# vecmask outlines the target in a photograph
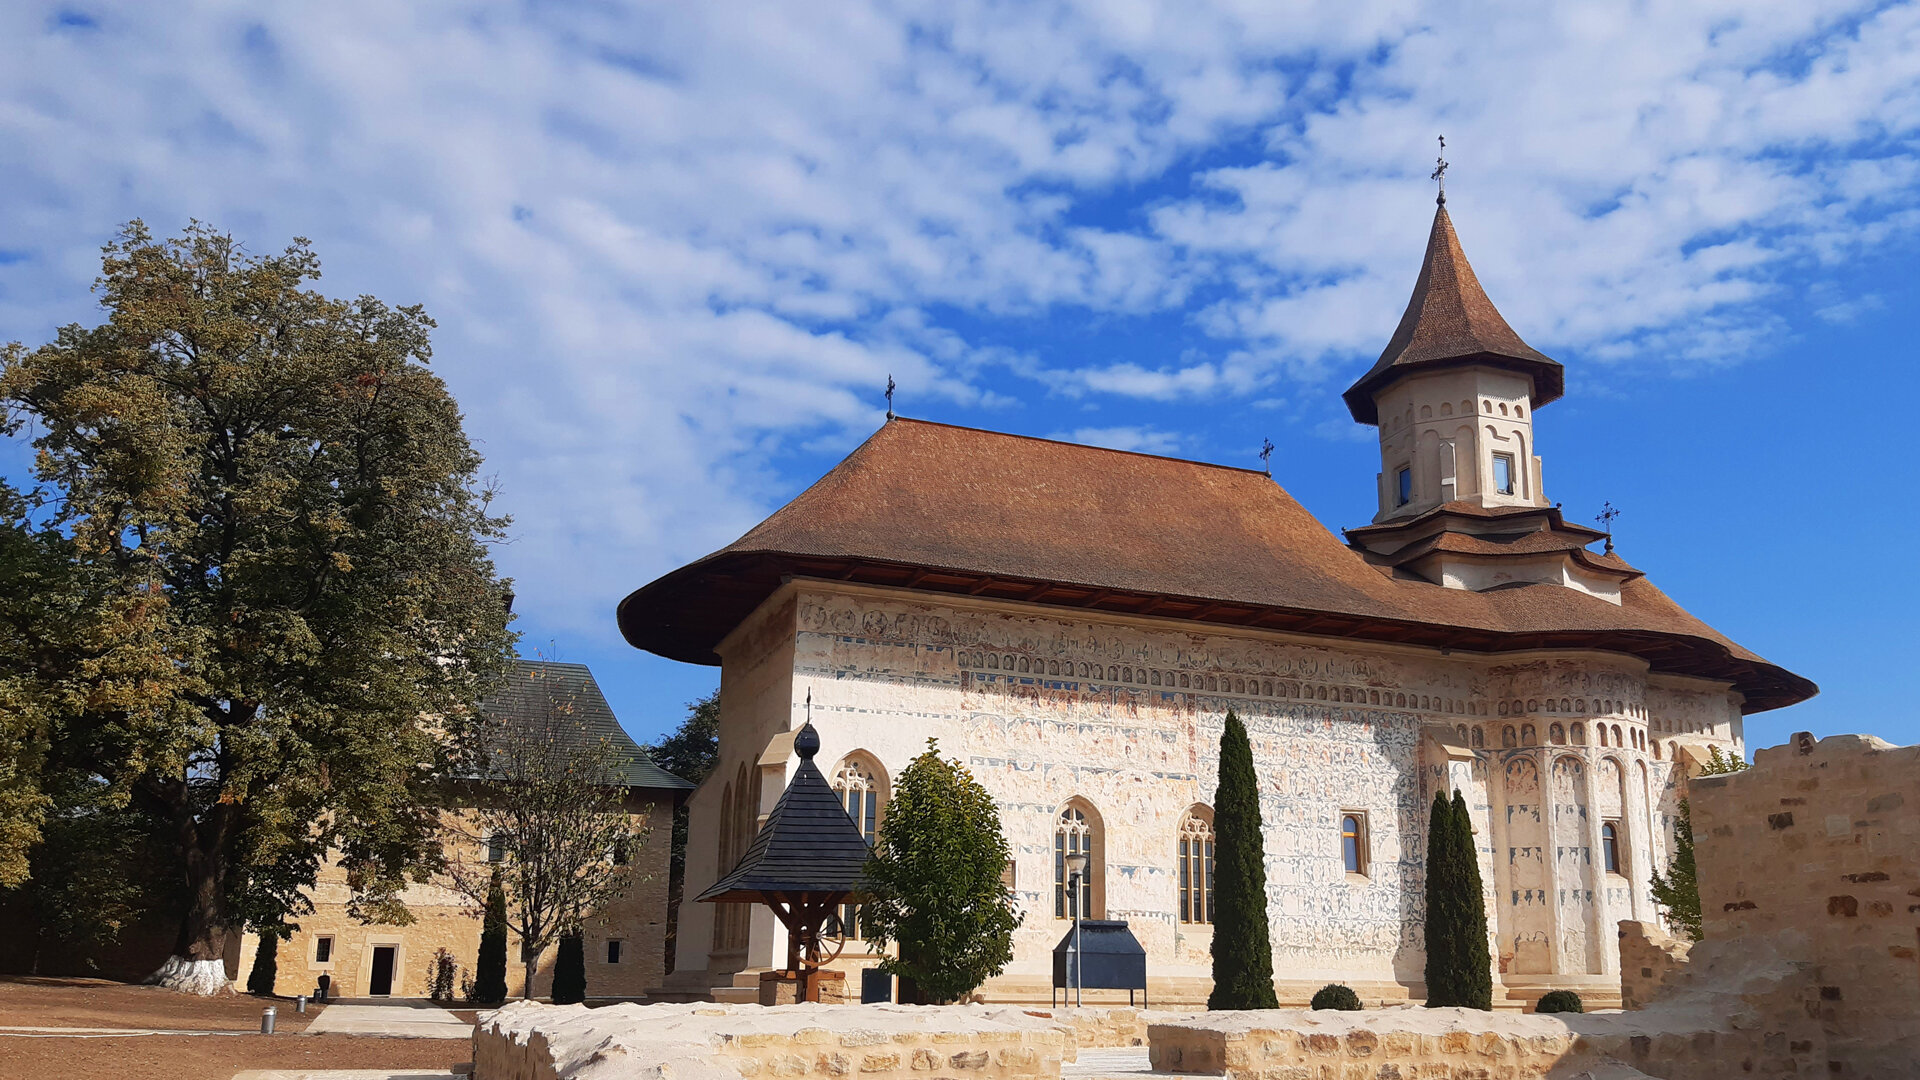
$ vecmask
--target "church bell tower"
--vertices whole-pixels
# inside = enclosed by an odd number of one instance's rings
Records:
[[[1437,208],[1421,270],[1402,320],[1374,367],[1342,395],[1356,421],[1377,426],[1382,458],[1375,523],[1412,518],[1441,506],[1460,503],[1479,509],[1547,506],[1532,425],[1534,410],[1561,397],[1565,381],[1561,365],[1527,345],[1511,328],[1486,295],[1465,257],[1442,196]]]
[[[1623,583],[1642,575],[1612,553],[1586,550],[1607,533],[1568,523],[1545,495],[1533,424],[1535,410],[1560,398],[1565,390],[1563,366],[1526,344],[1493,306],[1464,255],[1441,191],[1420,273],[1404,314],[1377,363],[1342,396],[1355,420],[1378,428],[1382,467],[1377,478],[1378,510],[1371,525],[1347,531],[1349,545],[1399,575],[1475,592],[1516,584],[1553,584],[1573,588],[1617,604]]]

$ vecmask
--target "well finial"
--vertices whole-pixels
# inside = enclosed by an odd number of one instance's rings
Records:
[[[805,705],[806,711],[806,719],[800,731],[796,734],[793,746],[796,753],[803,760],[812,760],[820,748],[820,737],[811,722],[811,710],[812,696],[810,687],[807,692]]]
[[[1444,176],[1449,164],[1444,158],[1445,139],[1443,134],[1439,136],[1440,155],[1436,159],[1436,166],[1429,178],[1438,183],[1437,205],[1445,206],[1446,200],[1444,186]]]

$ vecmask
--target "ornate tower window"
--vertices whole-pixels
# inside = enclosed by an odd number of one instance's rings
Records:
[[[1493,482],[1496,493],[1503,495],[1514,495],[1515,489],[1514,468],[1515,470],[1514,456],[1509,453],[1495,453],[1493,457]]]
[[[1214,920],[1214,901],[1215,839],[1210,812],[1202,807],[1194,807],[1187,814],[1180,828],[1177,849],[1177,859],[1179,883],[1179,919],[1182,923],[1211,924]]]
[[[1412,472],[1410,467],[1403,467],[1397,470],[1395,484],[1396,498],[1396,506],[1404,506],[1412,500]]]

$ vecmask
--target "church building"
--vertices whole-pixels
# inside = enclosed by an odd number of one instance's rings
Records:
[[[993,792],[1014,856],[1006,875],[1024,913],[1011,966],[980,991],[990,1001],[1048,1001],[1051,951],[1069,926],[1065,855],[1091,857],[1083,915],[1125,920],[1145,949],[1154,1004],[1203,1003],[1210,986],[1212,818],[1219,740],[1228,709],[1246,722],[1259,775],[1274,968],[1282,1003],[1302,1004],[1325,982],[1344,982],[1372,1000],[1423,996],[1424,834],[1435,790],[1465,791],[1479,848],[1499,1004],[1570,987],[1595,1005],[1618,1001],[1617,922],[1657,918],[1648,876],[1666,865],[1681,781],[1713,748],[1741,752],[1743,715],[1805,701],[1817,687],[1736,644],[1686,612],[1613,550],[1607,534],[1567,521],[1546,495],[1534,413],[1563,396],[1563,367],[1526,344],[1491,304],[1466,260],[1442,199],[1410,303],[1378,362],[1343,395],[1355,421],[1379,429],[1378,514],[1336,537],[1263,472],[894,418],[826,475],[735,543],[636,590],[618,608],[620,630],[636,648],[721,670],[720,766],[691,798],[685,896],[694,897],[733,867],[799,763],[791,748],[810,694],[821,767],[864,832],[884,822],[890,781],[933,738]],[[674,969],[655,999],[754,1000],[760,972],[785,964],[784,932],[767,909],[690,903],[681,907]],[[852,969],[872,962],[856,942],[839,962]]]

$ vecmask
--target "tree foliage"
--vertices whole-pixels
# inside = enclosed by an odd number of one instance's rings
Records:
[[[1216,919],[1211,944],[1213,986],[1207,1003],[1210,1010],[1277,1008],[1268,921],[1263,831],[1257,779],[1248,733],[1234,710],[1228,709],[1220,743],[1218,784],[1214,802]]]
[[[487,905],[480,919],[480,957],[474,961],[473,1003],[477,1005],[497,1005],[507,999],[507,892],[499,867],[495,865],[487,886]]]
[[[1673,850],[1665,874],[1655,870],[1650,877],[1650,890],[1671,932],[1697,942],[1703,937],[1701,902],[1697,874],[1694,836],[1688,799],[1682,797],[1673,826],[1674,836]],[[1720,775],[1741,771],[1749,767],[1744,760],[1713,747],[1698,775]]]
[[[897,943],[897,955],[884,957],[878,965],[885,973],[901,977],[925,1003],[960,1001],[989,978],[1001,972],[1012,958],[1012,934],[1022,920],[1003,878],[1011,855],[993,798],[960,762],[940,758],[936,741],[929,738],[927,748],[900,773],[865,872],[873,897],[860,908],[865,940],[878,950]]]
[[[564,933],[576,932],[584,921],[598,916],[640,879],[633,855],[647,840],[649,828],[627,808],[623,773],[627,753],[584,726],[575,700],[563,690],[547,686],[539,668],[530,670],[537,705],[527,712],[513,713],[483,709],[450,725],[462,775],[470,779],[469,809],[454,819],[446,866],[453,887],[479,906],[489,903],[497,874],[506,894],[505,922],[519,937],[526,992],[530,997],[539,958]],[[503,856],[498,864],[490,859],[495,850]]]
[[[1450,800],[1445,790],[1437,791],[1430,811],[1426,875],[1426,910],[1424,923],[1426,1006],[1491,1009],[1492,983],[1484,900],[1471,824],[1464,797],[1457,792]]]
[[[717,688],[707,696],[688,704],[688,713],[676,731],[658,742],[643,746],[656,765],[698,786],[711,774],[718,761],[720,706]],[[674,810],[670,855],[665,944],[665,971],[673,972],[676,949],[679,910],[683,901],[690,809],[684,799]]]
[[[109,795],[167,829],[186,902],[175,955],[166,970],[211,970],[237,927],[295,913],[324,852],[338,850],[354,891],[353,911],[367,919],[407,922],[398,892],[435,866],[436,796],[446,757],[420,718],[456,714],[475,703],[511,653],[503,593],[486,551],[505,526],[475,484],[479,464],[446,386],[428,370],[430,320],[420,307],[392,307],[370,296],[338,301],[305,287],[320,268],[304,240],[273,256],[250,256],[230,237],[200,223],[163,242],[134,221],[105,250],[97,290],[108,317],[98,327],[66,326],[45,346],[0,352],[0,390],[11,434],[31,425],[38,481],[51,493],[40,518],[11,498],[6,545],[44,577],[36,604],[53,615],[0,677],[0,694],[29,703],[0,758],[0,802],[13,830],[32,819],[29,779],[66,770],[102,780]]]

